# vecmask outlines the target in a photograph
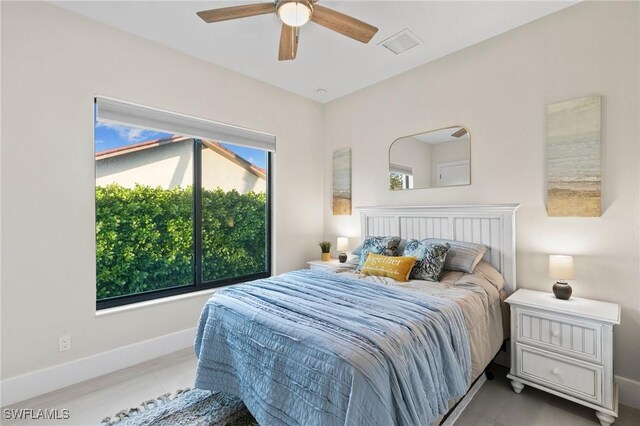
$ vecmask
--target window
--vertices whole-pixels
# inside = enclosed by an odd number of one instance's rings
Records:
[[[96,296],[98,309],[116,306],[266,277],[270,275],[270,185],[269,172],[271,156],[269,141],[264,134],[221,124],[105,99],[97,98],[95,127],[96,205]]]
[[[390,189],[394,190],[401,189],[409,189],[413,188],[413,170],[411,166],[408,166],[397,163],[390,162],[390,175],[389,173],[390,181]]]

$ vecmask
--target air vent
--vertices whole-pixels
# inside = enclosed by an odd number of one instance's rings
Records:
[[[413,33],[409,29],[405,29],[379,43],[381,45],[388,49],[397,55],[402,53],[422,43],[422,41]]]

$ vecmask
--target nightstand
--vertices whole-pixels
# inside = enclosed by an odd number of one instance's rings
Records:
[[[340,263],[338,259],[332,259],[328,261],[324,261],[318,260],[308,261],[309,269],[316,270],[323,270],[334,269],[344,265],[344,263]]]
[[[550,293],[521,289],[506,299],[511,311],[511,367],[509,376],[514,391],[519,394],[526,384],[596,410],[596,415],[603,426],[607,426],[614,422],[618,415],[618,395],[613,376],[613,325],[620,323],[620,308],[618,304],[572,297],[568,300],[557,299]]]

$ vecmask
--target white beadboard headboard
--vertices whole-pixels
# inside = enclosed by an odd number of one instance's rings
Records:
[[[371,236],[399,236],[404,239],[415,239],[438,238],[482,244],[489,248],[483,259],[492,264],[505,278],[505,291],[511,295],[516,289],[515,213],[520,204],[498,204],[496,205],[401,206],[365,207],[358,207],[361,217],[362,237]]]

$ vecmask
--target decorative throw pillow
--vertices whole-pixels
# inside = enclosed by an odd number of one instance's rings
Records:
[[[416,258],[416,262],[410,274],[410,278],[431,281],[438,281],[444,268],[449,249],[449,244],[430,243],[425,240],[421,241],[415,240],[408,240],[402,256],[410,256]]]
[[[363,243],[362,246],[360,258],[360,262],[356,271],[356,272],[360,272],[366,260],[368,253],[381,254],[387,256],[398,256],[398,247],[401,241],[400,237],[367,237]]]
[[[454,271],[460,271],[468,273],[472,273],[477,264],[482,258],[487,250],[486,246],[479,244],[450,240],[438,239],[428,239],[426,240],[421,240],[431,243],[446,244],[450,244],[450,249],[447,255],[444,269]]]
[[[361,256],[362,252],[363,244],[359,244],[354,250],[353,248],[352,254],[356,256]],[[402,253],[406,244],[407,240],[403,239],[401,239],[400,243],[399,243],[397,251],[398,253]]]
[[[393,256],[386,256],[370,252],[360,272],[365,275],[372,275],[392,278],[401,282],[406,282],[409,278],[409,276],[416,261],[415,257]]]

